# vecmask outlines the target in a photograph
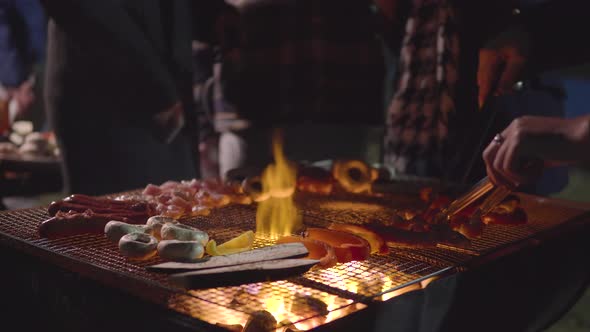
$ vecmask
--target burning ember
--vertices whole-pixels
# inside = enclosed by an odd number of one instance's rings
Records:
[[[262,175],[262,189],[264,193],[268,193],[270,198],[259,203],[257,210],[256,219],[257,224],[256,229],[257,234],[273,239],[292,234],[302,226],[302,222],[297,210],[293,201],[293,196],[296,186],[296,166],[286,158],[283,152],[283,146],[282,133],[278,130],[274,132],[272,145],[273,151],[274,163],[267,166]]]

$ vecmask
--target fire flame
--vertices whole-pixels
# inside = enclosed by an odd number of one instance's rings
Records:
[[[276,129],[273,135],[272,147],[273,153],[274,163],[267,166],[262,175],[262,189],[264,193],[268,193],[271,198],[259,203],[256,216],[257,225],[256,231],[257,235],[261,235],[273,239],[292,234],[302,226],[302,222],[295,205],[293,201],[293,195],[296,185],[296,167],[285,156],[283,152],[283,144],[282,133]]]

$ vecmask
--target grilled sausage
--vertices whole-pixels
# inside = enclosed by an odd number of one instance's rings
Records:
[[[57,238],[82,234],[86,233],[97,234],[102,234],[107,223],[112,220],[116,220],[131,224],[137,224],[138,222],[123,216],[110,214],[97,214],[91,210],[87,210],[81,213],[77,212],[57,212],[55,216],[42,222],[39,226],[38,230],[40,237],[47,238]]]

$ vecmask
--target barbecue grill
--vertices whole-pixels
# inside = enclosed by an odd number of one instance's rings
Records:
[[[291,329],[310,330],[328,330],[355,317],[363,317],[369,310],[382,307],[397,296],[411,290],[423,289],[430,281],[457,274],[511,252],[520,250],[572,227],[586,227],[590,218],[581,206],[571,206],[559,201],[521,194],[521,204],[528,214],[528,224],[513,226],[489,225],[481,238],[462,248],[442,244],[434,248],[394,248],[385,256],[373,255],[365,261],[354,261],[323,270],[312,270],[302,275],[284,280],[198,290],[181,289],[168,282],[166,274],[146,271],[146,266],[161,263],[159,258],[138,262],[129,261],[119,254],[117,246],[108,241],[104,236],[82,235],[53,240],[41,238],[37,235],[38,224],[49,217],[45,208],[8,211],[0,214],[0,242],[11,249],[93,281],[108,291],[123,291],[132,298],[151,306],[153,313],[163,312],[192,329],[224,329],[215,324],[244,324],[253,313],[262,310],[270,312],[282,326],[279,330]],[[389,194],[382,197],[363,197],[347,195],[325,197],[308,194],[297,194],[296,201],[306,226],[325,227],[331,222],[361,223],[376,219],[387,218],[395,207],[406,207],[416,203],[416,198],[406,194]],[[213,211],[210,216],[190,218],[183,222],[208,232],[211,237],[221,242],[255,228],[256,209],[252,206],[232,205]],[[270,240],[256,239],[255,247],[272,244]]]

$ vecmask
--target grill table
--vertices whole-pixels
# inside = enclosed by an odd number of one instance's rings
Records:
[[[59,159],[52,157],[40,157],[13,155],[8,155],[0,153],[0,197],[7,196],[23,196],[36,195],[49,192],[58,192],[62,190],[62,178]],[[14,173],[13,177],[6,177],[7,172]]]
[[[143,262],[130,262],[120,255],[116,245],[108,242],[104,236],[82,235],[55,240],[42,239],[37,236],[37,224],[48,218],[45,208],[9,211],[0,214],[0,243],[5,264],[5,311],[14,317],[23,316],[18,322],[37,328],[57,327],[63,330],[157,330],[174,328],[178,330],[222,330],[215,323],[243,324],[254,311],[269,310],[279,322],[296,324],[296,328],[330,331],[352,329],[360,321],[366,326],[388,330],[393,325],[418,330],[413,324],[424,319],[421,328],[431,326],[452,326],[463,321],[456,312],[460,306],[469,308],[458,295],[465,291],[462,285],[475,284],[468,292],[483,288],[478,272],[528,252],[541,252],[541,244],[561,239],[573,239],[572,235],[588,234],[586,206],[522,194],[521,203],[529,215],[529,224],[514,226],[488,225],[482,238],[474,241],[469,248],[440,247],[424,249],[394,249],[386,256],[373,255],[366,261],[341,264],[329,269],[308,272],[303,275],[285,280],[200,290],[184,290],[171,285],[164,274],[146,271],[145,266],[162,262],[157,258]],[[407,195],[389,195],[385,198],[371,198],[354,196],[326,197],[305,195],[296,199],[306,225],[323,227],[333,221],[358,222],[387,217],[392,208],[411,205],[416,199]],[[207,231],[213,239],[222,242],[255,227],[255,207],[234,205],[216,210],[209,216],[187,219],[185,223]],[[529,266],[521,261],[494,281],[519,274],[517,270]],[[557,248],[570,248],[572,244],[589,243],[581,240]],[[258,239],[254,246],[263,246],[271,243]],[[485,300],[474,298],[474,304]],[[497,284],[504,289],[509,290],[508,286]]]

